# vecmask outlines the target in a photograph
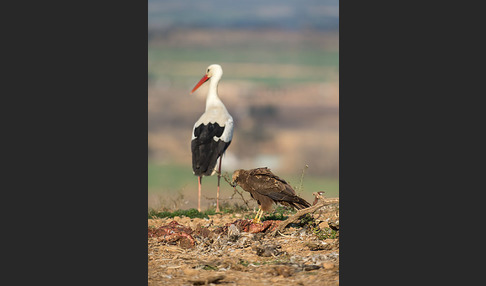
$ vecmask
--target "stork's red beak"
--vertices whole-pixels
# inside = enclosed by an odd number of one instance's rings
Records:
[[[204,75],[201,79],[196,85],[191,92],[192,93],[196,90],[204,83],[208,80],[209,80],[209,77],[206,75]]]

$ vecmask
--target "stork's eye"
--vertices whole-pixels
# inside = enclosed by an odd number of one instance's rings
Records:
[[[210,69],[209,70],[208,68],[207,73],[209,73]]]

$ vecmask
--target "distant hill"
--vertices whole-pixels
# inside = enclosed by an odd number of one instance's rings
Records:
[[[194,0],[178,1],[156,0],[148,0],[148,30],[162,30],[176,27],[183,28],[247,28],[251,29],[260,28],[275,28],[293,30],[307,29],[320,30],[337,30],[339,26],[339,0],[303,0],[299,1],[291,0],[248,0],[244,1],[210,0],[204,1]]]

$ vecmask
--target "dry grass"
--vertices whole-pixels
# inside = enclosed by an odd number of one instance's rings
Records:
[[[243,217],[243,213],[209,215],[208,218],[191,218],[184,216],[177,216],[173,218],[166,218],[148,219],[149,230],[165,226],[172,221],[176,222],[193,230],[206,230],[206,234],[196,231],[192,234],[195,241],[194,247],[185,248],[175,242],[171,244],[158,237],[148,237],[148,285],[193,285],[220,280],[220,283],[230,285],[339,285],[339,239],[334,235],[330,239],[325,231],[329,229],[329,224],[339,219],[338,210],[332,205],[318,209],[311,217],[313,223],[289,225],[276,236],[272,236],[271,232],[265,233],[253,233],[240,230],[232,236],[216,231],[224,226],[232,224]]]

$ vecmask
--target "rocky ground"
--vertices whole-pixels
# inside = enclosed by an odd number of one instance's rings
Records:
[[[339,285],[339,199],[328,199],[330,203],[318,208],[290,224],[281,231],[277,231],[279,225],[284,224],[284,220],[265,220],[260,224],[255,224],[248,218],[253,212],[211,215],[208,219],[181,217],[148,220],[148,285],[285,285]]]

